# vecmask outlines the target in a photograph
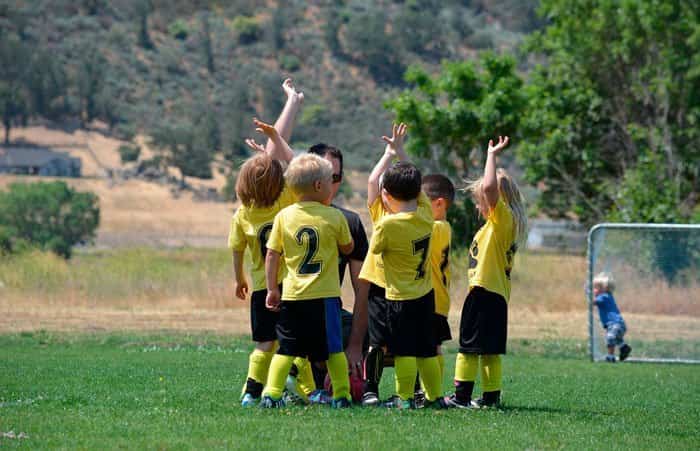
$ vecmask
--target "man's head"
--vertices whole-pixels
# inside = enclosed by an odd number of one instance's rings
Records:
[[[441,174],[428,174],[422,178],[422,189],[430,200],[433,213],[434,220],[445,220],[447,216],[447,211],[450,205],[454,202],[455,192],[455,188],[452,182],[445,176]]]
[[[333,169],[331,163],[316,155],[307,153],[296,157],[291,161],[285,173],[285,179],[291,190],[301,197],[307,200],[312,200],[327,204],[330,204],[332,185],[332,179]]]
[[[400,161],[389,167],[383,174],[381,184],[382,191],[381,192],[384,203],[389,207],[398,202],[408,202],[416,199],[420,193],[421,189],[421,174],[417,167],[409,162]]]
[[[335,147],[323,143],[319,143],[310,147],[308,153],[314,154],[330,162],[333,170],[332,175],[332,181],[331,194],[329,202],[336,196],[342,182],[343,176],[343,156],[341,150]]]

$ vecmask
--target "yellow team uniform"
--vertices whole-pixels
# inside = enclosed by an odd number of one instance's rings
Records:
[[[435,294],[435,312],[441,315],[447,317],[449,313],[450,305],[449,289],[451,278],[449,259],[449,255],[451,243],[451,226],[447,221],[441,220],[437,220],[434,222],[431,240],[431,247],[430,262],[432,277],[432,284]]]
[[[469,288],[479,286],[487,290],[501,295],[507,301],[509,300],[511,288],[510,276],[513,265],[513,261],[516,250],[514,221],[511,211],[500,197],[495,207],[490,211],[485,225],[481,227],[474,237],[469,252],[469,268],[468,272]]]
[[[381,254],[376,254],[370,251],[366,256],[362,266],[359,278],[370,282],[382,288],[386,288],[386,284],[384,272],[384,266]],[[375,225],[385,216],[389,214],[385,209],[382,202],[381,196],[378,196],[374,203],[369,207],[370,217],[373,225]]]
[[[252,264],[250,269],[252,281],[252,290],[254,291],[266,289],[265,274],[265,262],[266,244],[275,217],[279,211],[295,202],[296,198],[291,190],[285,187],[275,203],[271,206],[264,208],[241,206],[232,217],[228,241],[228,245],[232,250],[241,252],[245,251],[246,247],[250,250]],[[281,266],[277,279],[281,281],[283,274],[283,269]]]
[[[430,270],[427,264],[430,253],[431,235],[433,228],[432,212],[430,202],[425,194],[421,193],[418,198],[418,203],[416,211],[391,214],[385,214],[374,224],[374,228],[370,243],[370,254],[381,256],[386,287],[386,299],[393,301],[417,299],[432,291],[432,284]],[[379,271],[375,269],[374,273],[375,277]]]
[[[267,244],[268,248],[283,254],[284,264],[286,268],[281,299],[284,301],[307,300],[340,296],[340,288],[339,273],[337,269],[338,259],[338,245],[344,246],[352,242],[348,224],[342,212],[334,208],[315,202],[298,202],[282,210],[275,218]]]

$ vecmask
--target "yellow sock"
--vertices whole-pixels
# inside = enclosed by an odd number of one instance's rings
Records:
[[[306,358],[298,357],[294,359],[294,364],[297,366],[298,372],[297,378],[298,386],[302,393],[308,396],[316,389],[315,381],[313,375],[311,364]]]
[[[249,367],[246,381],[244,381],[241,393],[241,397],[244,395],[247,387],[247,379],[249,378],[264,385],[266,382],[269,368],[274,352],[265,352],[255,348],[249,357]]]
[[[270,369],[263,393],[263,395],[267,395],[278,401],[282,396],[285,386],[286,379],[294,361],[294,356],[290,356],[275,354],[270,364]]]
[[[399,397],[403,400],[413,399],[414,393],[415,382],[417,371],[417,366],[416,357],[408,356],[395,356],[394,361],[396,391]]]
[[[440,380],[442,384],[444,382],[445,366],[445,362],[444,357],[442,354],[438,354],[437,357],[440,369]]]
[[[482,391],[486,392],[501,391],[502,375],[501,356],[497,354],[493,355],[481,355],[481,377]]]
[[[476,354],[470,354],[458,353],[457,355],[455,369],[455,380],[462,382],[474,382],[479,368],[479,356]]]
[[[350,392],[350,388],[347,359],[344,352],[330,353],[327,363],[328,373],[329,373],[333,389],[333,398],[336,399],[345,398],[349,400],[351,399]]]
[[[442,383],[439,363],[437,357],[431,357],[427,358],[416,358],[416,362],[418,370],[421,376],[422,385],[428,401],[433,401],[442,395]]]

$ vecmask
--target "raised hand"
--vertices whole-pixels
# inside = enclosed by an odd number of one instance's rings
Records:
[[[256,127],[256,131],[263,134],[271,140],[275,140],[278,136],[278,132],[273,125],[267,124],[254,117],[253,122]]]
[[[304,95],[303,92],[298,92],[295,87],[291,78],[288,78],[284,80],[282,87],[288,98],[289,99],[295,100],[301,103],[304,99]]]
[[[392,127],[392,134],[391,138],[382,135],[382,139],[387,145],[384,152],[394,156],[399,152],[403,152],[403,146],[404,140],[407,130],[407,126],[405,123],[401,123],[398,125],[394,123]]]
[[[244,140],[246,141],[245,142],[248,147],[255,152],[265,152],[265,147],[262,145],[257,143],[254,139],[248,138]]]
[[[509,136],[504,137],[500,136],[498,142],[494,147],[493,140],[489,140],[488,147],[488,153],[490,154],[497,155],[508,145],[509,141]]]

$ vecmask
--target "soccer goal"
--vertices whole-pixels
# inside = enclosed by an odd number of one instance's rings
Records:
[[[589,318],[590,356],[593,361],[603,361],[607,353],[605,332],[599,318],[593,295],[593,278],[600,272],[608,273],[614,280],[615,286],[613,294],[627,328],[624,339],[633,349],[627,361],[700,363],[700,224],[685,225],[665,224],[628,224],[604,223],[592,227],[588,235],[588,270],[585,290],[589,308]]]

